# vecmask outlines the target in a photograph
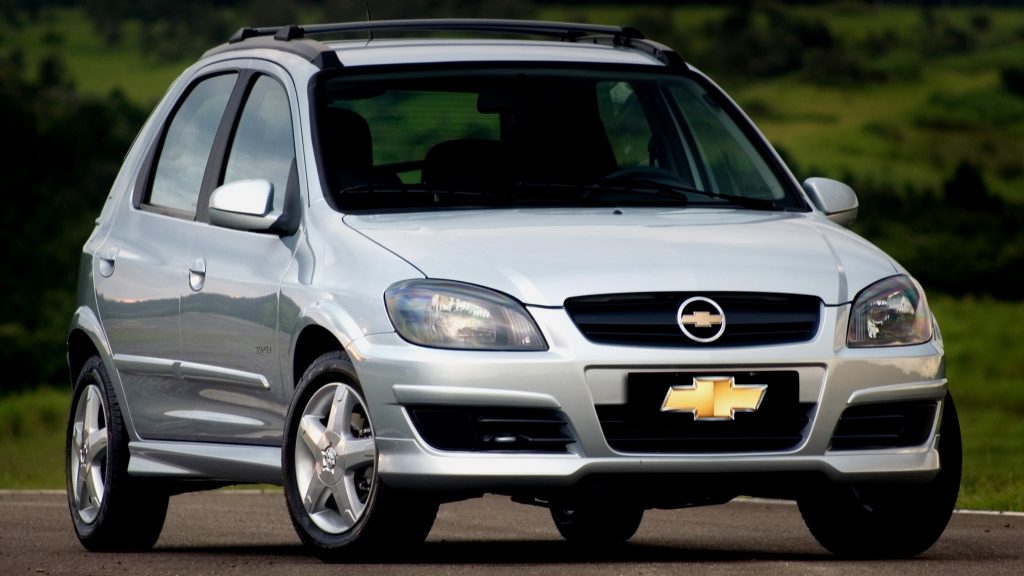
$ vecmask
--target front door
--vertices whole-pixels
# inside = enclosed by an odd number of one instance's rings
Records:
[[[288,397],[282,387],[282,368],[277,347],[280,285],[292,261],[297,237],[237,230],[201,224],[188,254],[189,276],[182,293],[181,310],[183,360],[189,368],[184,375],[198,393],[191,416],[196,426],[196,437],[203,442],[280,444]],[[281,209],[288,198],[290,206],[297,206],[294,195],[299,194],[292,109],[286,84],[268,74],[258,73],[248,78],[249,89],[224,156],[222,184],[245,179],[264,178],[273,184],[275,210]]]

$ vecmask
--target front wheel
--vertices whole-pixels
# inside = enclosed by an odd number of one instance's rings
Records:
[[[376,551],[382,543],[420,544],[427,536],[439,509],[436,501],[392,489],[382,482],[377,472],[378,452],[369,410],[350,361],[342,352],[332,352],[319,357],[305,372],[299,384],[288,414],[282,458],[285,497],[293,524],[301,540],[324,560],[335,561]]]
[[[939,538],[949,521],[957,499],[962,466],[962,447],[958,416],[951,396],[947,394],[943,404],[938,448],[941,470],[926,484],[869,483],[848,485],[834,485],[823,487],[798,500],[799,508],[807,526],[819,543],[838,556],[853,558],[905,558],[915,556],[925,551]]]

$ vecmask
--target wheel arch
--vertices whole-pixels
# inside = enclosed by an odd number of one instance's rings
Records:
[[[91,356],[99,356],[105,367],[122,413],[126,427],[133,441],[139,439],[134,427],[129,404],[126,399],[120,374],[113,361],[113,354],[99,318],[95,311],[86,306],[80,306],[74,313],[69,329],[66,344],[66,357],[69,373],[69,385],[73,388],[80,371]]]
[[[113,369],[110,348],[104,336],[100,320],[92,310],[83,306],[78,309],[73,316],[66,342],[66,359],[69,371],[71,385],[73,386],[79,373],[86,362],[93,356],[99,356],[107,367],[108,373],[117,374]]]
[[[307,368],[318,358],[325,353],[333,351],[339,351],[347,355],[341,340],[333,333],[319,324],[311,323],[301,329],[296,338],[292,353],[291,372],[293,387],[299,382]]]
[[[71,384],[73,385],[77,376],[81,371],[86,362],[93,356],[98,356],[99,352],[92,340],[83,330],[77,328],[70,331],[67,341],[67,361]]]

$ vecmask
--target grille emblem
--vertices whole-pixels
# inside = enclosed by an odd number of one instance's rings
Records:
[[[670,386],[661,408],[661,412],[691,412],[695,421],[734,420],[736,412],[754,412],[759,408],[767,388],[767,384],[736,384],[735,378],[721,376],[693,377],[693,385]]]
[[[726,324],[726,319],[723,311],[719,305],[710,299],[698,296],[689,298],[681,304],[677,312],[677,322],[685,335],[696,342],[707,343],[717,340],[724,332]]]

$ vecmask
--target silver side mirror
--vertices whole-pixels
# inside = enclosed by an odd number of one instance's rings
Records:
[[[209,206],[209,217],[212,224],[229,228],[248,231],[270,231],[281,216],[282,212],[273,210],[274,187],[270,181],[263,179],[237,180],[221,186],[214,190],[210,197]]]
[[[859,203],[855,192],[847,185],[841,182],[825,178],[812,177],[805,180],[802,184],[803,188],[817,208],[827,216],[829,220],[847,227],[855,221],[858,213]]]

